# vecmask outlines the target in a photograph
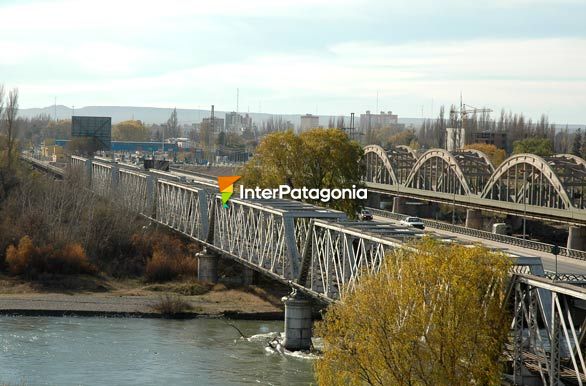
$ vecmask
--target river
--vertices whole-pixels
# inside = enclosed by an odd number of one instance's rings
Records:
[[[307,385],[313,382],[313,359],[282,355],[266,349],[266,334],[283,330],[283,322],[239,321],[232,322],[247,336],[255,336],[251,339],[242,339],[236,329],[223,320],[215,319],[172,320],[154,319],[79,317],[22,317],[0,316],[0,384],[36,386],[34,385],[162,385],[166,386],[183,385]]]

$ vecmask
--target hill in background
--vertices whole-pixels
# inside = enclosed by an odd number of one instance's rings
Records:
[[[133,119],[140,120],[147,124],[158,124],[166,122],[172,112],[172,108],[144,107],[122,106],[88,106],[75,109],[75,115],[88,116],[111,116],[113,124],[123,121]],[[187,124],[200,123],[203,118],[210,117],[210,110],[194,109],[177,109],[178,120],[180,124]],[[302,114],[276,114],[251,112],[249,114],[257,125],[273,117],[280,117],[285,120],[290,120],[297,128],[300,124],[300,118]],[[33,117],[42,114],[48,115],[52,117],[55,115],[55,106],[48,106],[50,107],[22,109],[18,112],[21,117]],[[69,107],[61,105],[56,105],[56,115],[58,119],[69,119],[73,114],[73,109]],[[416,128],[420,127],[423,121],[422,118],[408,118],[399,117],[399,122],[408,126],[412,125]],[[335,119],[339,116],[320,115],[320,124],[326,128],[331,117]],[[570,124],[568,126],[571,131],[575,130],[586,125],[582,124]],[[224,119],[226,111],[215,111],[215,116]],[[355,126],[359,127],[359,118],[360,112],[356,112],[355,122]],[[347,125],[349,125],[350,117],[348,114],[346,118]],[[558,124],[558,128],[565,127],[565,125]]]

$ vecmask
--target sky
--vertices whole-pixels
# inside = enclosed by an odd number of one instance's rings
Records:
[[[440,105],[458,104],[461,92],[467,105],[522,113],[534,119],[545,113],[557,124],[586,122],[586,0],[493,0],[489,2],[462,0],[220,0],[196,1],[174,0],[0,0],[0,82],[8,88],[19,87],[21,108],[43,107],[57,104],[71,106],[146,106],[208,109],[213,103],[219,111],[237,110],[237,89],[239,89],[239,111],[336,115],[382,110],[413,118],[436,116]]]

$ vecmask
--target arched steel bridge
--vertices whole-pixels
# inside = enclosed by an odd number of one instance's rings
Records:
[[[414,151],[405,146],[399,146],[386,150],[377,145],[369,145],[364,148],[364,181],[369,190],[382,193],[437,202],[450,203],[461,206],[581,225],[586,225],[586,160],[569,154],[562,154],[549,157],[542,157],[532,154],[518,154],[510,157],[497,167],[493,165],[487,155],[477,150],[460,150],[449,152],[443,149],[431,149],[418,156]]]

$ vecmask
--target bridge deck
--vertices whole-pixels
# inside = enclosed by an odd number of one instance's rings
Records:
[[[426,233],[432,232],[436,234],[461,240],[474,243],[481,243],[489,248],[507,250],[515,254],[522,256],[533,256],[541,258],[545,270],[555,272],[555,258],[552,254],[527,248],[524,248],[481,238],[433,228],[426,226]],[[586,274],[586,261],[579,260],[563,256],[558,256],[558,272],[563,273],[571,273]],[[374,218],[376,222],[383,223],[389,223],[398,224],[399,221],[375,215]]]

